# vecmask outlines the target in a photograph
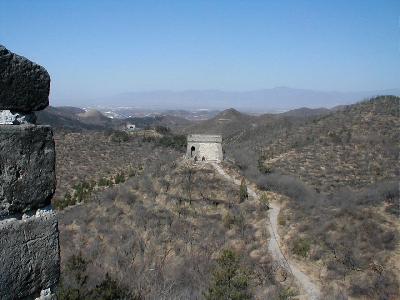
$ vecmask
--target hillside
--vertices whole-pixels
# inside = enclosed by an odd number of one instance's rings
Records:
[[[331,110],[326,108],[318,108],[312,109],[304,107],[300,108],[291,110],[287,112],[281,113],[281,116],[297,117],[302,118],[317,116],[327,115],[327,114],[331,113]]]
[[[88,124],[104,128],[111,128],[116,125],[116,122],[112,119],[107,117],[99,111],[94,109],[89,109],[85,111],[77,114],[76,117],[79,121],[85,124]]]
[[[182,131],[186,133],[204,133],[221,134],[226,142],[228,142],[232,139],[237,140],[240,136],[245,135],[249,132],[256,132],[259,127],[261,131],[270,126],[286,127],[286,124],[301,124],[308,120],[329,114],[333,111],[325,108],[316,108],[318,109],[303,108],[291,110],[283,113],[255,115],[251,115],[240,112],[232,108],[230,108],[221,112],[211,119],[200,122],[198,122],[183,128]]]
[[[284,207],[279,216],[280,230],[283,237],[287,255],[297,260],[324,283],[324,293],[334,298],[341,297],[350,297],[372,299],[396,299],[399,294],[399,257],[399,218],[398,198],[399,166],[398,162],[399,148],[400,120],[399,116],[400,98],[392,96],[382,96],[342,108],[322,117],[306,118],[303,123],[296,124],[288,118],[284,124],[280,119],[273,125],[266,125],[248,129],[238,137],[228,140],[225,146],[226,153],[247,177],[255,181],[260,188],[285,195],[289,198],[282,203]]]
[[[162,135],[150,139],[133,135],[124,140],[115,132],[56,132],[58,189],[54,204],[60,210],[63,292],[72,293],[78,289],[85,293],[92,293],[97,285],[104,284],[104,269],[111,277],[117,290],[146,298],[199,298],[211,283],[221,249],[233,249],[240,257],[240,267],[246,272],[250,292],[257,298],[286,299],[299,293],[295,281],[273,261],[267,243],[271,237],[267,229],[268,211],[265,204],[273,203],[274,209],[281,208],[276,216],[283,254],[320,285],[324,299],[396,299],[399,295],[399,235],[398,184],[399,98],[386,96],[329,111],[300,109],[288,114],[250,116],[231,109],[218,114],[215,118],[176,129],[177,132],[223,133],[226,161],[221,167],[243,174],[262,196],[263,202],[251,197],[241,203],[238,188],[208,165],[191,165],[183,162],[184,147],[180,144],[160,143]],[[81,288],[76,281],[79,268],[75,261],[83,264],[87,281]],[[154,124],[160,120],[142,118],[143,123]]]
[[[78,114],[86,112],[83,110],[78,108],[72,107],[53,107],[49,106],[44,110],[36,112],[38,124],[49,125],[56,129],[62,129],[75,131],[78,130],[87,130],[102,129],[102,127],[94,124],[88,124],[78,119]]]
[[[222,134],[225,139],[231,136],[236,135],[256,122],[258,118],[257,117],[248,115],[231,108],[231,109],[226,110],[219,113],[214,117],[208,120],[203,121],[184,128],[183,131],[186,133],[197,133]]]
[[[239,187],[218,174],[211,165],[194,165],[182,159],[182,149],[158,146],[154,141],[146,142],[136,137],[116,144],[100,133],[68,133],[56,138],[60,190],[66,191],[65,196],[55,199],[55,206],[60,209],[59,216],[62,282],[59,292],[60,299],[72,299],[77,293],[89,297],[96,293],[96,287],[113,283],[109,290],[120,295],[129,295],[128,299],[200,299],[210,286],[218,258],[223,250],[234,251],[248,292],[258,298],[275,298],[296,293],[296,287],[290,276],[274,264],[267,247],[268,233],[265,224],[268,212],[264,203],[250,196],[245,200],[240,200]]]
[[[166,114],[167,115],[162,115],[143,117],[138,117],[128,118],[122,121],[123,123],[128,122],[134,124],[139,128],[144,128],[161,126],[170,128],[171,130],[176,131],[189,125],[193,123],[185,118],[170,115]]]
[[[192,124],[189,120],[176,116],[164,115],[144,117],[137,117],[122,119],[113,119],[106,116],[99,111],[92,109],[86,110],[74,107],[52,107],[50,106],[44,110],[36,112],[38,124],[50,125],[57,130],[61,129],[64,130],[71,131],[94,130],[98,131],[116,129],[121,129],[128,123],[135,124],[137,128],[144,128],[162,126],[170,128],[174,130]]]
[[[255,129],[248,130],[232,143],[232,146],[254,145],[265,168],[273,172],[297,176],[307,183],[321,190],[330,191],[342,186],[361,187],[385,179],[396,178],[398,175],[397,164],[399,132],[399,97],[380,97],[354,105],[348,106],[330,114],[314,119],[307,119],[303,125],[293,127],[292,120],[285,126],[261,126]]]

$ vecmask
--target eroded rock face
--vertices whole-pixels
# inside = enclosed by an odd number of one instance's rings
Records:
[[[55,175],[55,149],[52,131],[49,126],[22,125],[17,126],[13,125],[0,125],[0,218],[9,215],[27,212],[50,204],[51,198],[55,191],[56,180]]]
[[[23,57],[13,53],[8,50],[4,46],[0,45],[0,110],[10,110],[22,112],[27,112],[41,110],[48,106],[49,102],[50,77],[47,71],[42,67],[34,63]]]
[[[6,220],[0,221],[0,299],[18,299],[29,296],[34,298],[41,291],[55,286],[58,281],[60,273],[59,264],[59,247],[58,238],[57,219],[54,213],[50,211],[42,211],[41,213],[19,220]]]

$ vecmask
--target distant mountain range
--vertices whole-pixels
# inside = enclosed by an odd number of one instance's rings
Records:
[[[104,112],[94,109],[83,109],[69,106],[59,107],[48,106],[45,110],[36,112],[38,124],[49,125],[56,129],[62,129],[71,131],[94,130],[120,129],[125,127],[127,123],[135,124],[137,128],[142,128],[158,126],[165,126],[180,132],[190,131],[192,130],[200,132],[220,132],[231,131],[236,127],[243,128],[264,124],[266,120],[284,117],[297,118],[304,118],[329,114],[335,110],[322,108],[317,109],[301,108],[292,110],[278,114],[272,114],[252,115],[240,112],[235,109],[231,108],[221,111],[213,111],[197,112],[181,110],[172,110],[153,112],[153,114],[139,117],[138,116],[122,117],[117,118],[108,116],[113,111]],[[204,129],[204,123],[208,125]],[[119,108],[118,112],[124,109]],[[207,120],[209,122],[200,122]]]
[[[352,104],[363,99],[379,95],[393,95],[400,96],[400,89],[382,90],[353,92],[320,91],[283,87],[249,91],[196,90],[174,91],[164,90],[126,93],[110,97],[105,97],[94,100],[88,103],[89,105],[96,106],[114,107],[118,106],[166,109],[225,109],[231,107],[242,111],[253,112],[281,112],[300,107],[318,108],[322,107],[329,108],[340,105]]]
[[[222,134],[223,136],[228,137],[249,128],[257,128],[261,126],[278,126],[277,120],[284,123],[288,120],[295,122],[306,119],[310,120],[344,110],[349,106],[346,105],[340,105],[329,108],[312,108],[302,107],[278,113],[261,113],[261,109],[257,114],[248,114],[245,109],[239,111],[233,107],[222,111],[212,110],[187,111],[182,109],[178,110],[155,110],[148,114],[140,114],[137,117],[138,111],[132,111],[128,108],[121,107],[107,111],[102,111],[94,109],[84,109],[73,107],[54,107],[50,106],[42,111],[36,112],[38,119],[38,124],[48,124],[58,129],[60,128],[73,131],[90,130],[121,129],[125,127],[127,123],[135,124],[137,128],[142,128],[158,126],[165,126],[170,128],[177,132],[184,133],[189,133],[193,132]],[[135,116],[130,116],[131,112]],[[120,115],[116,118],[114,115]]]
[[[177,127],[186,126],[192,122],[182,117],[172,115],[164,114],[142,117],[131,117],[122,119],[114,118],[110,118],[106,116],[100,111],[93,109],[86,110],[74,107],[54,107],[50,106],[43,110],[36,112],[37,118],[37,124],[50,125],[56,130],[61,129],[71,131],[94,130],[101,130],[120,129],[125,128],[127,123],[135,124],[137,128],[142,128],[158,126],[164,126],[173,129]]]

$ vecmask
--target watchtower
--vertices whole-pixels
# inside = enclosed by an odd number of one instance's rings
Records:
[[[191,159],[195,161],[223,161],[222,142],[222,136],[218,135],[195,134],[191,134],[187,136],[187,151],[186,155],[188,159]]]

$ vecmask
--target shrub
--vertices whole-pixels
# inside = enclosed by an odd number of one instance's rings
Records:
[[[57,294],[57,299],[62,300],[80,300],[81,298],[81,296],[79,290],[74,288],[65,288],[62,286],[61,285],[58,289]]]
[[[350,281],[351,291],[352,296],[359,298],[363,298],[365,297],[373,299],[399,299],[399,284],[396,279],[396,275],[391,271],[383,271],[382,273],[378,273],[369,271],[365,274],[361,274],[357,276]]]
[[[279,225],[283,226],[286,225],[286,219],[285,217],[281,212],[278,216],[278,221]]]
[[[307,257],[310,250],[310,246],[311,244],[309,240],[305,238],[299,238],[295,240],[293,244],[292,251],[295,254],[303,257]]]
[[[64,195],[63,199],[55,199],[53,202],[54,207],[59,210],[65,209],[64,208],[75,204],[75,198],[74,200],[69,192],[66,192]]]
[[[244,178],[242,178],[239,192],[239,196],[240,202],[242,202],[248,198],[248,194],[246,182]]]
[[[131,167],[131,168],[128,169],[128,171],[127,176],[129,177],[133,177],[137,175],[137,173],[135,169]]]
[[[249,290],[249,277],[240,266],[239,256],[231,250],[224,250],[217,261],[217,265],[213,273],[211,286],[209,287],[208,292],[204,295],[206,300],[217,300],[221,299],[234,300],[240,300],[251,299],[252,296]]]
[[[270,209],[270,205],[268,197],[266,193],[262,193],[259,199],[262,207],[267,210]]]
[[[265,189],[272,190],[276,191],[285,195],[297,201],[303,201],[315,199],[316,196],[314,191],[313,191],[306,185],[298,179],[294,177],[286,175],[274,174],[270,174],[266,176],[259,176],[257,181],[257,185]]]
[[[258,169],[261,174],[268,174],[272,173],[272,169],[271,166],[267,165],[266,166],[261,158],[258,161]]]
[[[111,186],[112,184],[111,180],[110,180],[106,178],[102,177],[102,179],[101,177],[98,183],[99,186]]]
[[[88,263],[82,255],[82,253],[80,253],[76,255],[72,255],[67,262],[66,267],[68,271],[69,272],[74,275],[74,279],[77,286],[82,287],[85,285],[88,277],[86,273],[86,270]]]
[[[156,132],[164,135],[170,133],[170,129],[169,128],[164,126],[158,125],[159,126],[155,126],[155,130]]]
[[[67,270],[74,275],[75,283],[68,282],[73,285],[65,288],[62,284],[58,289],[57,296],[58,300],[78,300],[82,299],[93,300],[103,300],[126,299],[139,300],[143,298],[138,294],[132,296],[128,289],[122,287],[116,280],[112,279],[107,272],[104,280],[94,288],[85,287],[88,277],[86,274],[86,270],[88,263],[80,254],[78,255],[74,255],[67,261]]]
[[[286,288],[282,288],[279,293],[279,300],[286,300],[293,299],[294,296],[296,296],[296,292],[291,288],[290,287]]]
[[[110,136],[110,140],[113,142],[119,143],[123,142],[127,142],[129,139],[129,134],[127,132],[123,131],[114,131]]]
[[[160,146],[173,148],[178,149],[185,149],[186,147],[186,136],[182,135],[167,135],[158,139],[156,145]]]
[[[125,182],[125,175],[121,172],[119,173],[117,173],[114,178],[114,182],[115,184],[119,184]]]
[[[226,228],[230,229],[233,224],[235,223],[235,219],[234,216],[232,216],[228,211],[223,217],[223,223]]]
[[[235,224],[238,228],[240,231],[243,238],[246,228],[245,216],[244,215],[240,210],[234,217]]]
[[[118,281],[113,280],[108,273],[107,273],[104,280],[92,290],[89,292],[89,296],[86,298],[93,299],[111,300],[118,299],[140,299],[140,296],[131,297],[127,289],[121,287],[117,282]]]
[[[89,198],[93,190],[94,187],[95,186],[85,181],[82,182],[77,184],[73,187],[74,191],[73,196],[75,199],[75,203],[83,202],[89,200]]]

